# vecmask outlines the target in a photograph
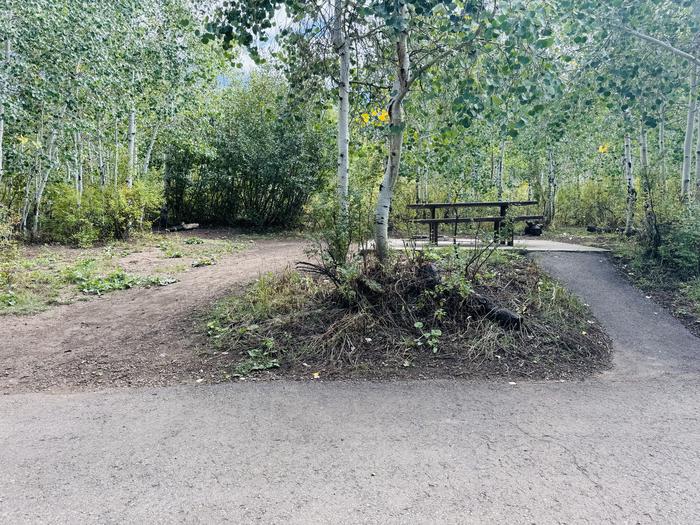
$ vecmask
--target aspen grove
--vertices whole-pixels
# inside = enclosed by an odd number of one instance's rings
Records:
[[[11,2],[0,16],[0,212],[16,238],[91,244],[153,226],[164,219],[262,227],[305,224],[308,229],[325,231],[335,259],[344,260],[352,243],[370,237],[380,259],[389,259],[389,237],[411,202],[470,199],[536,199],[550,228],[573,225],[622,230],[652,258],[667,260],[697,274],[700,188],[700,110],[698,106],[700,7],[689,0],[543,1],[290,1],[193,3],[182,0],[121,0],[104,6],[75,0]]]

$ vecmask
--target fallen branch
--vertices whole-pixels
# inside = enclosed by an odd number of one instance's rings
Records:
[[[191,230],[199,228],[199,224],[197,223],[184,223],[184,222],[179,225],[172,226],[168,228],[166,228],[165,232],[173,232],[187,230]]]

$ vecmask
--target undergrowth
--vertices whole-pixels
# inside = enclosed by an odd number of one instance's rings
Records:
[[[15,242],[7,231],[0,230],[0,314],[28,314],[42,310],[51,305],[69,303],[89,295],[99,295],[135,287],[163,286],[173,282],[176,274],[196,268],[215,264],[223,256],[241,251],[251,246],[252,241],[248,239],[237,242],[228,239],[178,235],[174,234],[166,236],[149,233],[134,234],[128,241],[110,243],[103,246],[77,249],[56,245],[30,246]]]
[[[164,286],[176,282],[175,279],[167,277],[144,277],[130,274],[119,268],[105,275],[96,274],[95,263],[96,261],[92,259],[85,259],[65,269],[64,274],[66,281],[77,286],[82,293],[90,295],[99,295],[118,290],[122,290],[140,286]]]
[[[397,377],[488,376],[545,378],[576,378],[608,365],[610,356],[608,339],[586,308],[564,289],[541,272],[533,263],[523,257],[492,250],[479,252],[449,250],[422,254],[407,254],[397,259],[388,270],[365,260],[349,266],[332,269],[315,265],[316,271],[288,271],[278,276],[266,274],[241,294],[232,296],[217,305],[206,327],[214,351],[227,360],[231,375],[244,376],[262,370],[294,377]],[[501,317],[492,314],[497,310],[509,313]]]

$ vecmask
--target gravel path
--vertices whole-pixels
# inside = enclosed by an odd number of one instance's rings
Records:
[[[610,372],[582,383],[525,383],[445,381],[417,382],[279,382],[165,387],[57,394],[36,393],[0,396],[0,523],[22,523],[680,523],[700,523],[700,374],[698,370],[700,344],[676,321],[619,278],[604,257],[587,254],[547,254],[540,261],[584,298],[609,330],[616,347],[616,367]]]

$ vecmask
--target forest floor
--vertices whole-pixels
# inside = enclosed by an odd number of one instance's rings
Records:
[[[37,271],[55,278],[31,304],[45,311],[31,315],[8,314],[0,318],[0,393],[28,391],[97,389],[118,386],[146,386],[201,382],[209,379],[217,365],[208,357],[197,352],[204,336],[196,328],[200,317],[215,300],[263,273],[280,270],[304,256],[304,241],[294,238],[247,236],[233,230],[217,229],[153,236],[125,245],[84,250],[47,246],[25,248],[22,259],[30,268],[23,275],[35,276]],[[137,276],[159,275],[175,281],[165,286],[135,286],[127,290],[99,295],[82,293],[80,287],[93,286],[116,268]],[[66,268],[87,267],[82,261],[93,261],[89,278],[81,283],[62,281]],[[192,265],[205,257],[211,262],[207,265]]]
[[[659,304],[673,314],[693,334],[700,337],[700,280],[684,281],[660,264],[651,263],[637,252],[634,244],[619,233],[591,233],[580,227],[562,227],[545,233],[546,238],[554,241],[607,249],[611,252],[610,260],[623,277],[645,293],[645,298]]]

